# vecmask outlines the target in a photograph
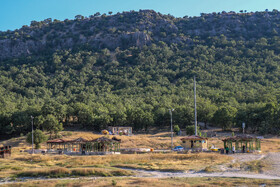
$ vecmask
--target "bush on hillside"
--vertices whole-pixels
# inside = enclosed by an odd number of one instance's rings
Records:
[[[35,149],[39,149],[40,148],[40,144],[46,141],[47,141],[47,137],[41,130],[37,129],[33,132],[34,143],[35,145]],[[27,140],[26,138],[27,143],[33,144],[32,143],[32,132],[29,132],[27,135]]]
[[[194,135],[195,133],[195,125],[190,125],[192,126],[186,126],[186,135]],[[197,134],[200,134],[201,133],[200,130],[199,126],[197,126]]]

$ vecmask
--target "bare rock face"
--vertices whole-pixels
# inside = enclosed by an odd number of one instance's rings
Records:
[[[3,40],[0,40],[0,59],[2,59],[12,57],[17,57],[23,55],[27,55],[31,54],[40,50],[43,46],[41,42],[37,42],[32,40],[29,40],[24,42],[20,40],[14,40],[7,39]]]
[[[147,34],[143,32],[136,32],[132,33],[124,34],[120,37],[120,39],[123,45],[126,45],[126,43],[131,46],[134,46],[141,47],[145,45],[149,45],[151,42],[151,37]]]
[[[149,45],[151,42],[151,38],[148,34],[141,32],[132,32],[128,33],[122,34],[118,36],[115,36],[108,34],[103,37],[86,37],[81,35],[78,41],[74,42],[72,38],[67,38],[59,39],[55,41],[46,41],[48,42],[30,40],[24,41],[19,39],[14,41],[10,39],[0,40],[0,59],[3,59],[11,57],[15,57],[24,56],[36,53],[46,49],[51,46],[53,50],[67,49],[71,49],[77,45],[87,44],[93,48],[97,49],[106,48],[110,49],[114,49],[118,47],[127,47],[134,46],[141,47],[145,45]]]
[[[52,22],[48,20],[39,22],[33,21],[29,27],[25,26],[14,31],[0,32],[0,59],[30,55],[38,53],[46,50],[52,52],[56,50],[66,50],[85,45],[87,47],[91,49],[99,49],[106,48],[113,50],[117,48],[125,48],[133,46],[140,47],[163,41],[167,44],[178,43],[193,44],[192,38],[198,37],[219,36],[222,34],[226,37],[239,37],[251,40],[263,36],[277,36],[280,32],[280,28],[274,22],[278,21],[280,16],[280,12],[261,12],[240,14],[233,12],[225,13],[227,12],[207,14],[203,14],[199,17],[192,17],[176,18],[170,15],[163,15],[152,10],[141,10],[138,12],[133,11],[120,13],[110,16],[103,15],[98,17],[94,15],[89,18],[81,18],[73,20],[57,21]],[[263,25],[258,28],[257,25]]]

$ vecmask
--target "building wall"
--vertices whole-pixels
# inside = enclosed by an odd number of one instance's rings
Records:
[[[193,148],[198,148],[207,149],[207,140],[201,140],[197,141],[192,141],[194,142],[193,144]],[[191,147],[191,140],[185,140],[183,141],[182,142],[182,146],[186,149],[190,149]]]
[[[129,135],[133,134],[132,133],[132,127],[109,127],[108,129],[114,134],[119,134],[120,132],[125,133]]]

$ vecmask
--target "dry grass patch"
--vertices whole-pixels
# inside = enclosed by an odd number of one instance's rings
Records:
[[[170,132],[162,132],[155,134],[143,134],[128,136],[115,136],[118,138],[122,139],[121,148],[143,148],[166,149],[170,149],[171,145]],[[70,139],[75,139],[81,137],[90,140],[98,138],[104,135],[101,135],[86,131],[62,131],[63,138]],[[13,145],[13,152],[18,152],[21,150],[30,149],[31,145],[27,144],[25,141],[26,137],[24,135],[23,137],[13,138],[12,139],[0,142],[0,144],[7,145]],[[275,138],[263,139],[261,144],[262,152],[280,152],[280,139],[276,137]],[[223,148],[223,142],[218,138],[209,138],[208,145],[210,148],[212,144],[219,148]],[[174,136],[174,146],[181,145],[181,140],[182,136]],[[46,148],[46,144],[42,144],[42,148]],[[108,138],[112,138],[114,135],[108,135]]]
[[[132,172],[124,170],[119,169],[115,170],[109,170],[97,168],[94,169],[90,168],[78,168],[74,169],[60,168],[57,168],[53,169],[47,169],[49,170],[44,169],[36,170],[32,170],[21,172],[16,174],[15,177],[40,177],[55,178],[79,176],[98,176],[102,177],[115,176],[127,176],[132,175]]]
[[[119,178],[114,177],[112,178],[102,178],[94,180],[90,179],[65,180],[35,181],[31,181],[23,183],[23,182],[15,184],[3,185],[6,186],[20,187],[31,186],[36,186],[41,187],[46,186],[50,187],[59,186],[63,186],[72,187],[76,186],[89,187],[104,187],[115,186],[124,187],[128,186],[133,187],[144,187],[149,186],[162,187],[162,186],[166,187],[173,186],[184,187],[195,186],[193,187],[204,186],[206,187],[211,186],[258,186],[262,185],[271,186],[280,186],[280,180],[251,179],[241,178],[207,178],[203,177],[195,178],[139,178],[129,178],[125,177]]]
[[[154,154],[142,155],[138,155],[134,157],[126,158],[125,161],[115,165],[119,167],[125,167],[139,169],[151,170],[170,171],[176,171],[197,170],[201,170],[208,166],[213,166],[219,164],[226,163],[232,160],[230,157],[213,153],[196,153],[194,154]]]
[[[269,167],[268,163],[267,163],[263,160],[253,160],[255,161],[246,162],[242,162],[244,163],[240,164],[240,168],[242,168],[248,171],[259,173],[263,173],[264,171],[269,169]]]
[[[261,142],[261,148],[262,152],[266,153],[271,152],[280,152],[280,139],[278,138],[275,138],[271,139],[262,139]]]
[[[23,171],[42,169],[51,170],[49,169],[60,168],[74,169],[81,168],[102,168],[111,169],[116,166],[150,170],[173,171],[200,170],[205,169],[211,171],[216,165],[230,162],[231,158],[225,155],[221,155],[216,153],[175,154],[177,153],[159,154],[161,153],[144,154],[118,155],[96,156],[78,156],[56,155],[30,155],[19,150],[27,149],[31,146],[25,143],[25,137],[20,137],[18,138],[13,138],[9,140],[0,142],[0,144],[13,145],[12,157],[10,158],[0,160],[0,178],[8,177]],[[152,135],[146,134],[127,136],[116,136],[122,140],[121,148],[142,148],[170,149],[170,140],[169,133],[165,132]],[[280,139],[275,138],[271,139],[266,139],[262,140],[262,148],[263,152],[274,152],[280,151]],[[63,133],[67,139],[72,139],[82,137],[89,140],[103,136],[89,132],[76,132],[64,131]],[[208,146],[215,145],[215,147],[223,147],[223,142],[217,138],[210,138],[208,142]],[[263,168],[255,170],[261,172],[266,166],[262,167],[262,164],[254,163],[250,163],[244,166],[244,168],[252,168],[249,170],[254,170],[257,168]],[[181,141],[180,140],[181,136],[176,136],[174,139],[174,146],[180,145]],[[110,135],[109,138],[114,137]],[[44,148],[45,144],[41,146]]]
[[[133,168],[150,170],[173,171],[201,170],[208,166],[213,166],[219,164],[230,162],[232,158],[227,156],[214,153],[205,153],[183,154],[170,153],[166,154],[156,153],[152,153],[148,154],[138,154],[116,155],[92,156],[78,156],[56,155],[39,155],[19,154],[7,159],[2,159],[3,162],[0,162],[0,178],[3,177],[11,176],[15,174],[27,172],[31,170],[44,170],[49,171],[54,168],[65,168],[69,169],[88,168],[103,168],[112,170],[112,167],[126,167]]]

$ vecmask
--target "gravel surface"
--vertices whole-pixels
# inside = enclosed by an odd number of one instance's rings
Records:
[[[247,162],[257,160],[259,160],[265,157],[265,155],[261,154],[253,154],[243,153],[239,153],[237,154],[230,154],[229,156],[233,157],[234,158],[233,163],[236,162]]]
[[[266,174],[277,176],[280,176],[280,153],[268,153],[264,160],[270,165],[271,165],[271,169],[270,167],[268,171],[265,171]]]
[[[137,172],[137,176],[136,174],[135,177],[139,177],[158,178],[177,177],[234,177],[247,178],[266,179],[276,179],[280,180],[280,176],[274,176],[263,174],[253,174],[249,173],[231,172],[212,172],[214,173],[200,172],[191,171],[187,172],[167,172],[153,171],[149,171],[137,169],[128,169],[126,170],[131,170]]]

